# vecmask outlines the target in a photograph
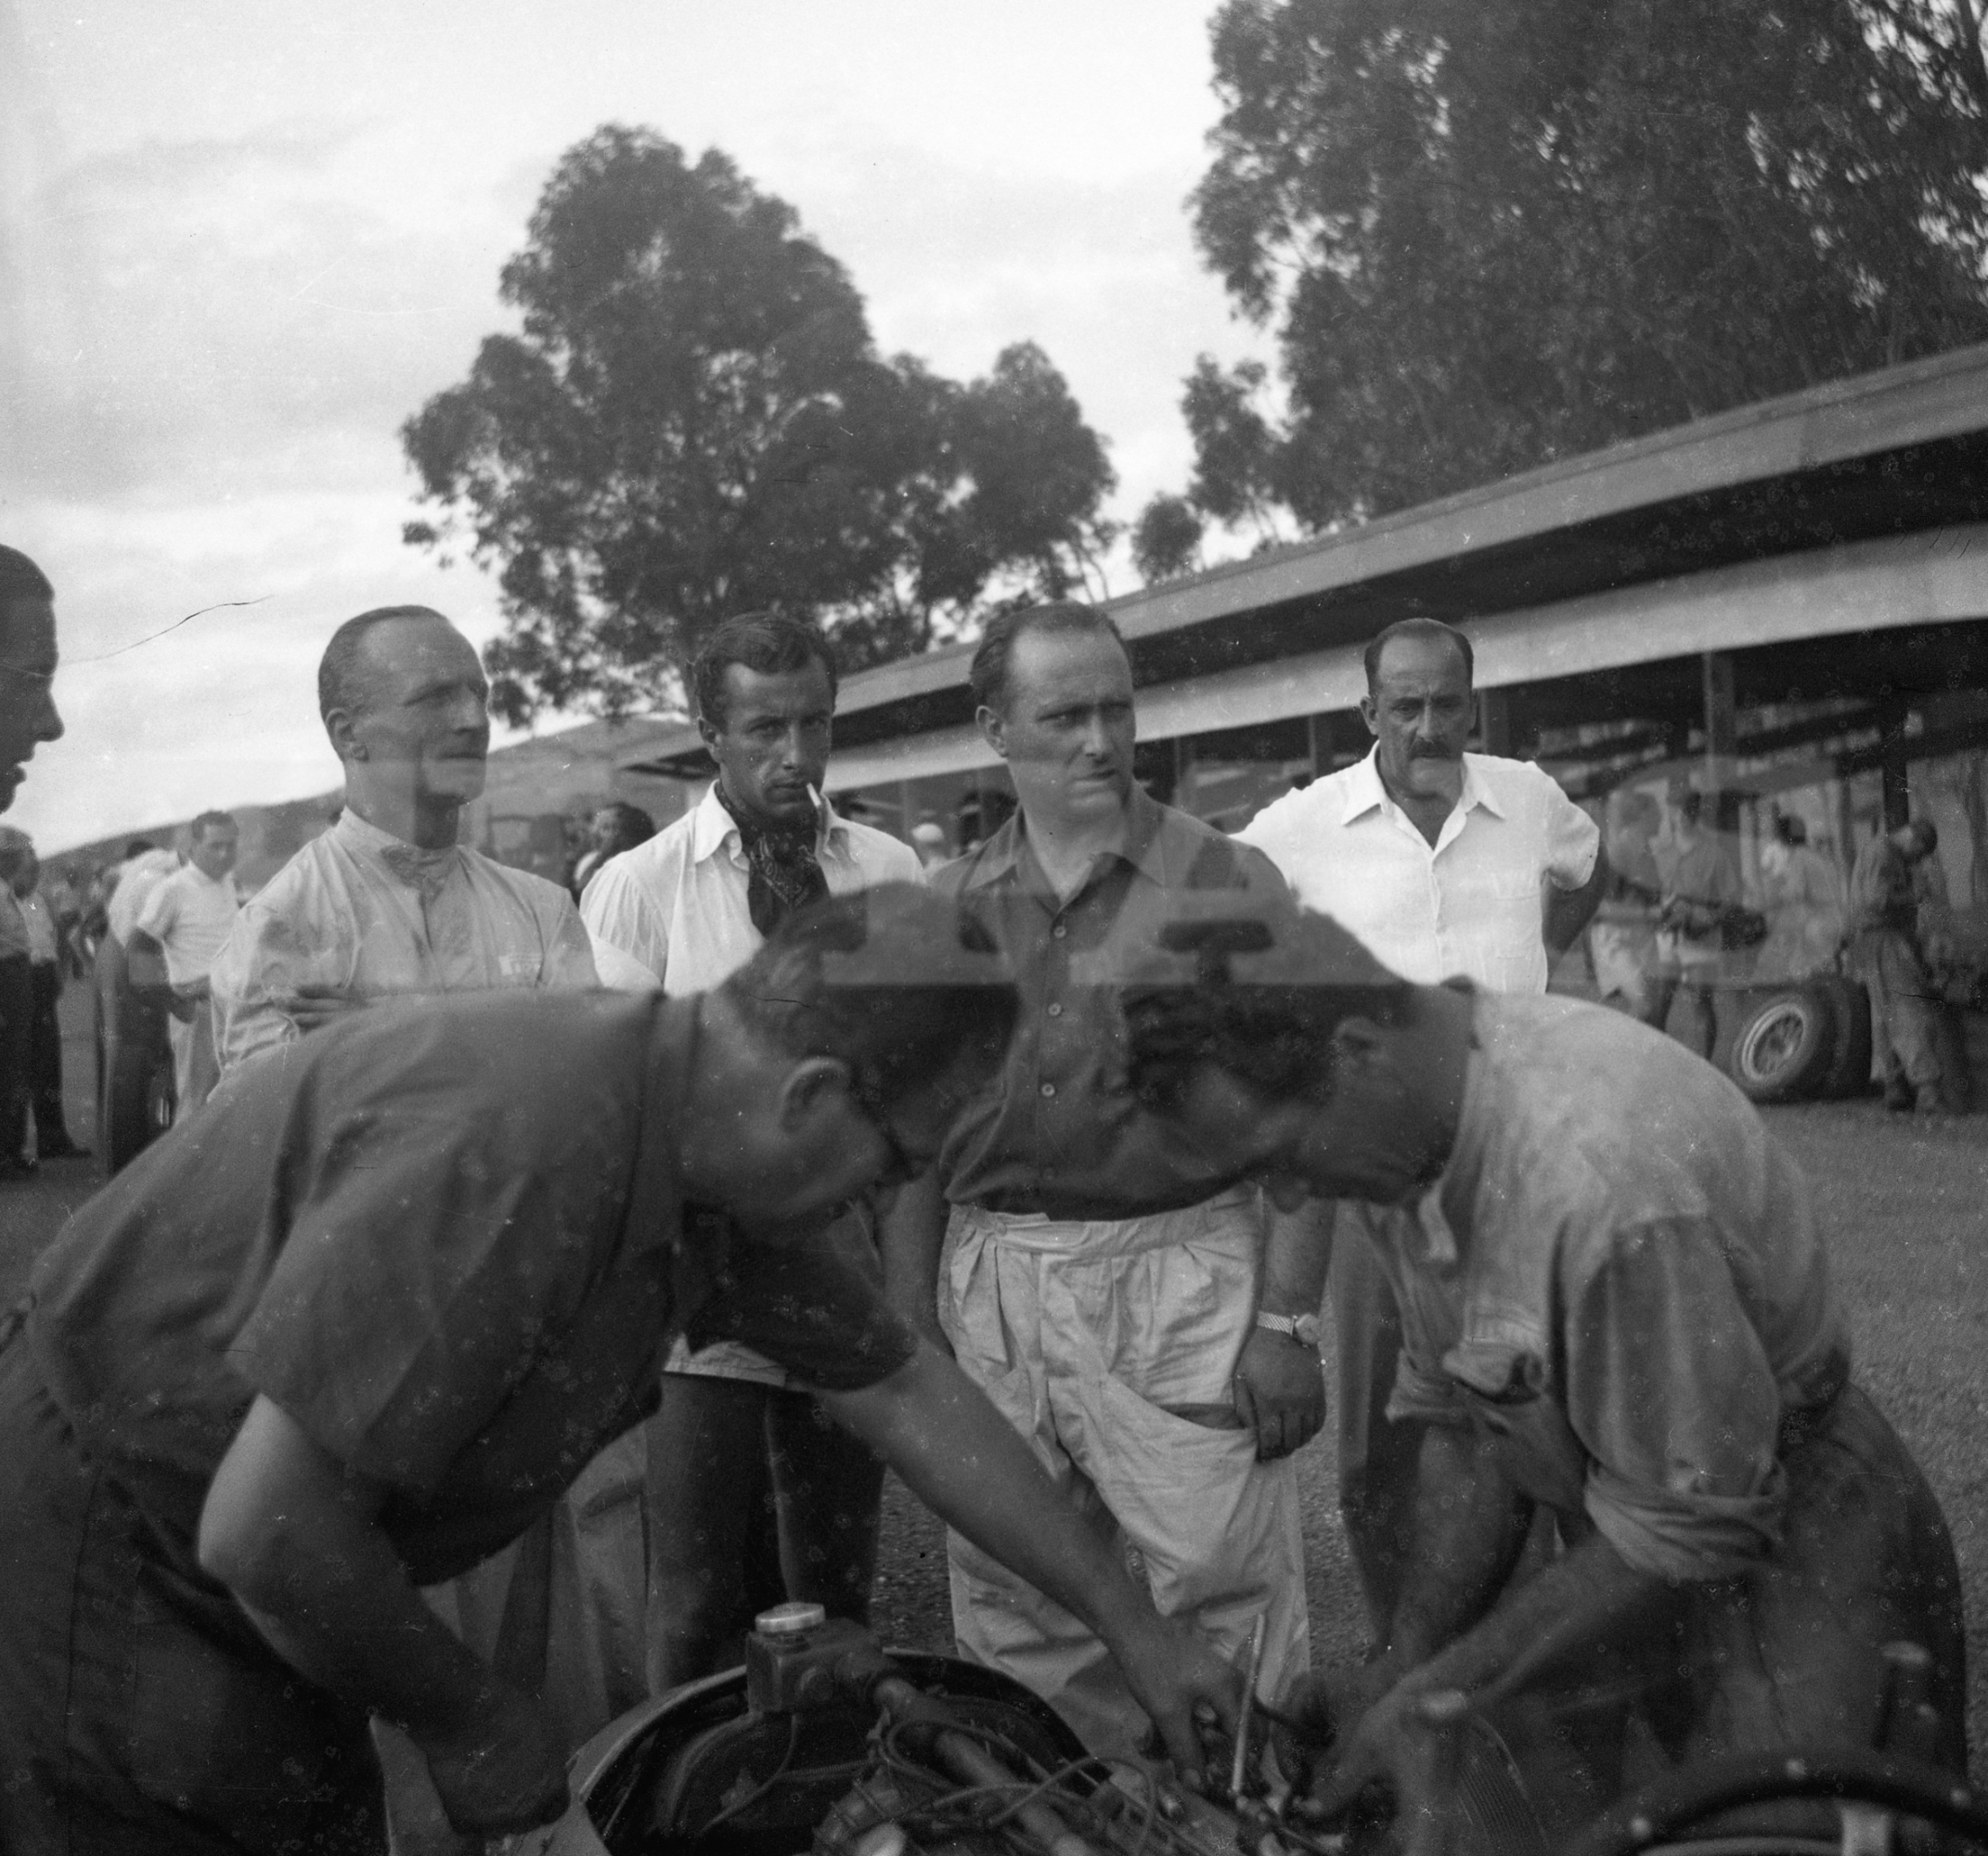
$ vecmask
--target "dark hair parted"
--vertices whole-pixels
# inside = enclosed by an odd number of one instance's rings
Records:
[[[445,614],[422,605],[394,605],[368,610],[342,623],[329,640],[318,667],[317,689],[320,715],[326,722],[334,710],[361,713],[366,705],[362,663],[366,638],[379,625],[402,620],[427,620],[454,627]]]
[[[0,545],[0,601],[18,599],[52,599],[54,596],[52,583],[33,561],[24,553],[10,547]]]
[[[1474,680],[1474,650],[1467,634],[1430,616],[1413,616],[1384,626],[1365,646],[1362,657],[1369,695],[1375,690],[1382,657],[1388,644],[1399,638],[1414,638],[1446,641],[1460,654],[1467,681]]]
[[[1230,955],[1253,950],[1249,943],[1211,943],[1198,950],[1194,977],[1134,978],[1122,994],[1130,1085],[1142,1102],[1164,1114],[1181,1102],[1196,1071],[1207,1065],[1221,1068],[1273,1102],[1298,1100],[1323,1104],[1333,1093],[1336,1034],[1343,1021],[1357,1015],[1392,1025],[1409,1011],[1414,989],[1409,982],[1386,974],[1362,954],[1363,970],[1356,979],[1336,980],[1349,937],[1326,919],[1295,911],[1274,923],[1283,969],[1302,968],[1315,952],[1316,981],[1296,975],[1268,984],[1231,978]]]
[[[864,1098],[885,1107],[936,1079],[961,1062],[991,1078],[1003,1060],[1019,1009],[1012,969],[985,923],[951,899],[915,884],[892,883],[816,903],[785,921],[755,957],[722,984],[721,995],[755,1036],[791,1057],[831,1056],[847,1064]]]
[[[1004,715],[1009,693],[1008,683],[1009,662],[1016,640],[1031,633],[1056,635],[1083,634],[1111,637],[1124,651],[1125,641],[1114,621],[1104,612],[1077,601],[1058,601],[1044,605],[1001,611],[988,621],[970,665],[969,682],[975,705]]]
[[[695,717],[718,731],[725,727],[725,672],[734,664],[763,677],[802,671],[816,662],[822,665],[828,677],[832,705],[840,684],[833,651],[823,632],[810,622],[771,613],[748,613],[723,622],[707,636],[691,661],[687,679]]]
[[[193,818],[188,829],[191,842],[199,844],[209,830],[218,828],[238,829],[238,822],[232,814],[225,810],[214,809],[203,812]]]

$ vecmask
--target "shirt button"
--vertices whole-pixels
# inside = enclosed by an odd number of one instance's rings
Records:
[[[1048,1015],[1052,1018],[1061,1017],[1064,1008],[1060,1003],[1051,1003],[1048,1008]]]
[[[1052,1083],[1045,1082],[1040,1087],[1040,1094],[1047,1099],[1055,1096],[1055,1086]]]
[[[1059,922],[1052,927],[1052,936],[1059,939],[1065,938],[1067,930],[1065,924]]]

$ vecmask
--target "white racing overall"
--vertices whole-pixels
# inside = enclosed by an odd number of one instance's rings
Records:
[[[1293,1459],[1258,1463],[1255,1435],[1234,1414],[1233,1376],[1255,1314],[1263,1229],[1253,1188],[1237,1187],[1198,1205],[1127,1220],[1064,1220],[955,1205],[949,1225],[950,1265],[940,1312],[961,1365],[1029,1443],[1059,1489],[1102,1530],[1137,1552],[1158,1610],[1190,1618],[1227,1654],[1240,1656],[1258,1613],[1269,1615],[1259,1694],[1273,1698],[1310,1658],[1297,1488]],[[952,1532],[948,1535],[954,1626],[961,1654],[1012,1674],[1054,1707],[1094,1753],[1128,1753],[1148,1727],[1102,1643],[1077,1618]]]

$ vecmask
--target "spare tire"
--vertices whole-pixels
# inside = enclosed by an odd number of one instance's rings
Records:
[[[1816,975],[1808,983],[1828,992],[1835,1026],[1834,1047],[1828,1069],[1820,1085],[1820,1093],[1829,1100],[1865,1095],[1870,1085],[1873,1050],[1872,1021],[1868,991],[1861,982],[1833,973]]]
[[[1734,1036],[1728,1064],[1733,1078],[1749,1098],[1760,1102],[1786,1102],[1816,1092],[1827,1076],[1835,1051],[1835,1025],[1829,995],[1820,987],[1805,985],[1771,991],[1753,1004],[1742,1019]]]

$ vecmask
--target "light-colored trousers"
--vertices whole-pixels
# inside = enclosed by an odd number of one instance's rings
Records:
[[[1061,1221],[955,1206],[950,1221],[951,1257],[940,1311],[961,1365],[1030,1445],[1059,1489],[1104,1533],[1137,1553],[1158,1610],[1190,1618],[1228,1654],[1241,1656],[1258,1613],[1269,1616],[1259,1694],[1272,1698],[1310,1660],[1298,1497],[1292,1459],[1259,1463],[1255,1435],[1233,1415],[1233,1379],[1254,1318],[1263,1226],[1253,1190],[1236,1189],[1199,1206],[1124,1221]],[[1055,1708],[1093,1752],[1124,1754],[1138,1746],[1149,1725],[1100,1642],[1077,1618],[952,1533],[948,1536],[954,1628],[961,1654],[1013,1675]]]
[[[194,1016],[185,1022],[175,1016],[168,1020],[169,1043],[174,1056],[176,1109],[175,1119],[182,1119],[203,1103],[215,1086],[219,1075],[214,1045],[211,1000],[204,997],[197,1001]]]

